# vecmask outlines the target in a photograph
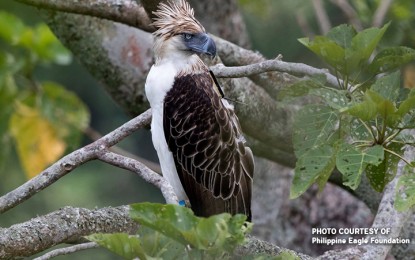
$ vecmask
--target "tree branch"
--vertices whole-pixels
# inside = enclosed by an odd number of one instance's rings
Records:
[[[61,243],[68,243],[76,241],[85,236],[95,233],[108,233],[125,232],[131,234],[136,234],[139,225],[129,217],[129,206],[121,206],[114,208],[110,207],[97,210],[92,210],[81,208],[66,207],[59,210],[40,217],[34,218],[26,222],[14,225],[8,228],[0,229],[0,259],[6,259],[29,256],[47,249]],[[242,255],[249,254],[264,254],[276,255],[283,251],[288,251],[297,255],[303,259],[312,259],[304,254],[298,254],[291,250],[276,246],[249,235],[247,243],[238,249],[238,253]],[[95,247],[93,243],[87,243],[72,247],[55,250],[41,257],[46,257],[55,256],[63,252],[71,253],[70,250],[77,250]],[[38,258],[41,259],[49,259],[47,258]]]
[[[293,74],[299,74],[311,76],[316,75],[324,75],[328,83],[334,87],[338,87],[338,81],[336,77],[331,74],[325,69],[318,69],[305,64],[299,63],[294,63],[286,62],[276,59],[274,59],[248,65],[236,67],[227,67],[222,64],[218,64],[210,68],[218,78],[231,78],[248,77],[260,73],[277,71],[282,72],[287,72]]]
[[[7,228],[0,228],[0,259],[5,259],[29,256],[47,249],[62,243],[68,243],[78,241],[81,237],[95,233],[107,233],[126,232],[130,234],[135,234],[139,225],[129,217],[129,206],[121,206],[114,208],[105,208],[97,210],[92,210],[81,208],[65,207],[59,210],[46,215],[34,218],[26,222],[17,224]]]
[[[105,152],[98,154],[97,158],[102,161],[120,168],[128,170],[137,174],[143,179],[147,182],[152,184],[160,189],[167,203],[172,204],[178,204],[178,199],[171,185],[160,175],[150,169],[143,164],[138,161],[109,151],[105,151]]]
[[[155,31],[154,27],[150,25],[151,21],[142,5],[137,3],[135,0],[125,0],[121,1],[113,0],[91,0],[87,1],[71,0],[60,1],[40,0],[15,0],[28,5],[32,5],[43,9],[62,12],[85,15],[111,20],[126,24],[150,32]]]
[[[0,213],[2,213],[26,200],[55,182],[77,167],[88,161],[98,158],[99,155],[106,151],[106,149],[116,144],[143,126],[148,125],[151,120],[151,111],[148,110],[136,118],[134,118],[118,128],[94,142],[65,156],[33,178],[14,190],[0,197]],[[160,181],[153,185],[161,185]]]
[[[77,252],[88,249],[97,248],[100,246],[97,243],[93,242],[87,242],[89,243],[84,243],[76,245],[63,248],[60,248],[49,252],[39,257],[32,259],[35,260],[45,260],[53,258],[57,256],[69,254]]]

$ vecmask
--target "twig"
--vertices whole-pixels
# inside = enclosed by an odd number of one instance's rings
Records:
[[[218,64],[211,67],[211,69],[215,75],[220,78],[231,78],[246,77],[266,72],[270,72],[275,71],[307,75],[311,76],[316,75],[324,75],[328,83],[334,87],[338,87],[338,79],[324,69],[318,69],[305,64],[299,63],[294,63],[286,62],[279,60],[268,60],[261,62],[257,63],[243,66],[235,67],[227,67],[222,64]]]
[[[151,111],[147,109],[147,111],[129,121],[103,137],[96,141],[67,155],[27,182],[10,192],[0,197],[0,213],[2,213],[26,200],[55,182],[77,167],[86,162],[97,158],[99,154],[103,152],[108,148],[119,142],[143,126],[148,125],[151,120]]]
[[[376,27],[380,27],[382,24],[389,9],[393,1],[394,0],[382,0],[379,5],[374,15],[372,23],[372,26]]]
[[[77,245],[67,247],[63,248],[56,249],[45,254],[32,260],[45,260],[53,258],[57,256],[69,254],[77,252],[83,250],[95,248],[99,247],[99,245],[97,243],[93,242],[87,242],[89,243],[85,243]]]
[[[160,189],[167,203],[178,204],[178,199],[171,185],[160,175],[150,169],[143,164],[138,161],[112,152],[106,151],[98,155],[98,159],[109,164],[131,171],[137,174],[146,181],[154,185]]]
[[[161,170],[160,165],[144,158],[131,153],[117,146],[112,147],[108,149],[113,152],[130,158],[136,160],[140,162],[155,172],[159,174],[161,174]],[[102,136],[99,132],[94,129],[90,127],[89,127],[84,130],[84,134],[85,134],[93,141],[95,141],[101,138],[102,138]]]
[[[330,29],[332,27],[323,3],[321,0],[312,0],[313,5],[316,15],[320,29],[320,30],[322,34],[326,34]]]

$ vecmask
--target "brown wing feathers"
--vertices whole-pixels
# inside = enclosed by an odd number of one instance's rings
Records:
[[[249,148],[244,145],[237,120],[232,111],[226,109],[212,86],[213,80],[207,71],[206,73],[181,75],[176,77],[173,87],[167,94],[164,101],[164,132],[169,149],[173,154],[178,174],[191,203],[192,208],[196,215],[205,216],[226,212],[233,214],[240,213],[247,215],[250,221],[251,215],[250,207],[251,199],[251,191],[253,168],[253,157]]]

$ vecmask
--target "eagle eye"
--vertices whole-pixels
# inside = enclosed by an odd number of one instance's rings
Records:
[[[183,33],[183,36],[185,40],[188,40],[192,39],[194,35],[189,33]]]

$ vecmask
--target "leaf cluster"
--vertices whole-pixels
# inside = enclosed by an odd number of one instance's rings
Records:
[[[61,65],[70,64],[72,57],[70,52],[64,48],[45,24],[39,24],[33,27],[27,26],[17,17],[5,12],[0,12],[0,120],[5,123],[0,125],[0,142],[3,147],[9,147],[14,144],[21,163],[28,178],[31,178],[60,157],[66,149],[72,149],[79,144],[82,132],[89,124],[89,111],[80,99],[74,94],[55,82],[41,82],[35,79],[35,69],[39,66],[44,66],[52,63]],[[6,162],[11,149],[0,149],[0,167]]]
[[[212,216],[208,218],[196,217],[190,209],[179,205],[167,205],[151,203],[132,204],[130,214],[131,218],[141,224],[137,235],[129,235],[124,233],[112,234],[97,234],[86,237],[91,240],[126,259],[133,259],[135,258],[144,259],[229,259],[232,257],[237,246],[242,245],[245,241],[245,237],[251,230],[252,224],[245,221],[247,216],[241,215],[232,216],[227,213]]]
[[[406,145],[414,145],[413,137],[404,134],[404,129],[415,129],[415,92],[401,87],[400,73],[397,69],[406,63],[415,60],[415,50],[407,47],[393,47],[384,49],[373,55],[389,24],[380,29],[370,28],[357,33],[350,25],[341,25],[332,29],[326,36],[317,36],[312,40],[304,38],[299,41],[326,62],[338,77],[339,89],[326,86],[324,79],[318,78],[298,82],[281,91],[280,99],[286,102],[302,96],[309,95],[317,97],[320,101],[316,104],[305,106],[296,115],[294,123],[293,142],[297,160],[291,193],[291,199],[299,196],[315,182],[322,189],[335,168],[343,175],[343,184],[355,190],[360,183],[362,174],[366,173],[372,187],[378,192],[382,192],[386,184],[395,177],[398,161],[403,160],[412,167],[411,162],[403,157],[402,148]]]

